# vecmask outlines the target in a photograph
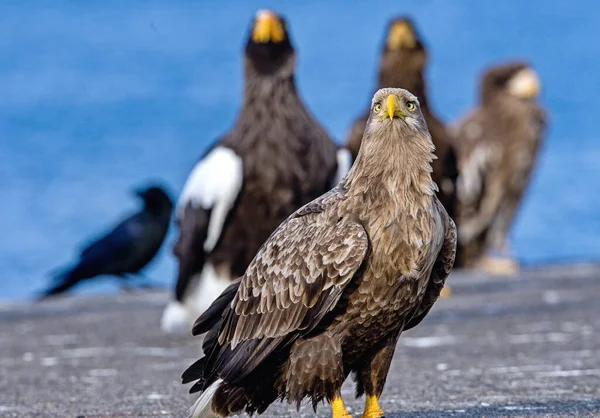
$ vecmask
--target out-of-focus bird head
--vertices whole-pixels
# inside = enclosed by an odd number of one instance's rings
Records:
[[[387,36],[385,44],[385,49],[389,51],[398,51],[403,50],[407,51],[416,50],[423,50],[424,48],[419,36],[411,19],[407,17],[400,17],[392,20],[388,25]]]
[[[245,49],[245,53],[247,58],[255,69],[260,73],[273,73],[286,64],[291,61],[293,67],[293,58],[294,52],[287,29],[285,19],[279,15],[269,10],[259,10],[256,14],[251,25],[250,32]]]
[[[411,19],[407,17],[400,17],[389,21],[381,58],[378,80],[379,87],[401,87],[409,90],[423,100],[423,108],[427,107],[424,87],[423,72],[428,59],[426,49],[421,40]]]
[[[481,94],[483,103],[488,102],[498,96],[507,96],[523,100],[533,100],[538,97],[541,87],[539,78],[535,71],[527,64],[523,62],[510,62],[510,63],[494,66],[486,70],[482,76],[481,87]]]
[[[155,186],[150,186],[150,187],[138,189],[135,192],[136,195],[140,197],[143,201],[146,209],[157,211],[166,211],[171,212],[173,205],[171,200],[167,193],[161,187]]]
[[[404,130],[407,128],[413,130],[426,130],[427,126],[420,109],[420,105],[417,97],[405,89],[395,88],[384,88],[377,91],[372,100],[370,120],[370,129],[387,129],[394,127]]]

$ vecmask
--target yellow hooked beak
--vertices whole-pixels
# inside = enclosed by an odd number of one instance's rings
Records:
[[[536,72],[529,68],[527,68],[518,72],[509,82],[508,88],[510,93],[514,96],[529,99],[537,97],[540,91],[540,82]]]
[[[396,99],[397,98],[393,95],[389,95],[387,98],[386,104],[387,110],[387,117],[388,115],[391,121],[395,117],[399,117],[404,116],[403,114],[398,107]]]
[[[262,10],[257,12],[255,24],[252,33],[252,40],[257,43],[266,43],[270,42],[277,43],[283,41],[285,37],[285,33],[281,22],[275,13],[268,10]]]
[[[416,44],[416,37],[408,23],[404,21],[398,21],[393,23],[389,31],[387,41],[388,48],[393,49],[399,49],[403,48],[410,49],[415,48]]]

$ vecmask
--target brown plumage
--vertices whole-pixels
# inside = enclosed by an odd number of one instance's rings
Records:
[[[204,392],[191,410],[193,417],[204,416],[210,408],[218,417],[241,412],[263,412],[276,398],[299,404],[307,396],[315,406],[322,400],[330,401],[334,418],[349,417],[340,398],[340,387],[351,371],[356,376],[357,395],[367,394],[365,417],[376,418],[384,416],[376,401],[383,389],[397,340],[402,332],[415,326],[425,317],[438,297],[454,261],[456,238],[454,223],[435,196],[436,186],[431,177],[434,147],[415,96],[403,89],[382,89],[375,94],[362,147],[350,172],[335,188],[297,211],[278,227],[261,248],[239,282],[232,285],[197,321],[193,329],[193,335],[207,333],[203,345],[205,356],[183,373],[183,383],[196,381],[190,392]]]
[[[544,132],[546,123],[545,111],[535,102],[539,89],[539,82],[536,73],[524,63],[516,62],[491,67],[482,75],[479,106],[458,123],[455,135],[459,141],[459,152],[460,176],[458,186],[460,205],[459,232],[460,264],[471,267],[479,265],[493,272],[513,273],[518,266],[508,257],[507,235],[517,208],[526,189]],[[489,252],[499,257],[484,257]]]
[[[415,28],[413,22],[408,18],[396,18],[389,23],[386,38],[381,55],[378,79],[378,89],[389,87],[404,88],[417,96],[420,102],[421,109],[436,149],[435,153],[439,159],[432,162],[433,172],[432,176],[439,188],[438,197],[451,217],[455,219],[457,202],[455,185],[458,174],[456,152],[451,143],[451,139],[443,124],[431,110],[428,102],[426,85],[424,74],[428,58],[427,50]],[[369,109],[355,121],[347,137],[347,146],[355,158],[358,153],[366,124],[369,115]]]
[[[163,329],[173,328],[173,317],[180,318],[181,304],[187,309],[186,330],[232,280],[242,275],[262,243],[289,214],[333,187],[337,169],[336,146],[325,131],[308,111],[297,92],[294,75],[295,67],[295,55],[284,19],[269,11],[259,11],[251,27],[244,55],[244,89],[242,106],[233,128],[217,142],[200,161],[188,179],[179,202],[178,221],[180,234],[174,251],[179,263],[179,272],[175,296],[179,310],[170,305],[163,317]]]

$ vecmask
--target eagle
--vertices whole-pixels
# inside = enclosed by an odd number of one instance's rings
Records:
[[[262,244],[282,221],[294,211],[332,188],[349,168],[349,164],[344,165],[343,151],[338,152],[336,145],[307,109],[298,94],[294,75],[296,58],[284,18],[268,10],[257,11],[251,26],[244,53],[244,89],[241,108],[232,128],[215,143],[193,168],[183,188],[177,204],[176,219],[179,235],[172,250],[179,264],[173,302],[168,303],[160,324],[165,331],[189,331],[194,321],[234,279],[243,275],[248,265]]]
[[[510,62],[489,67],[481,77],[479,105],[455,126],[455,136],[459,142],[459,157],[460,175],[457,187],[460,205],[459,223],[459,263],[467,267],[481,268],[491,273],[504,274],[514,274],[518,269],[518,263],[512,259],[507,242],[507,235],[515,214],[529,181],[545,131],[547,117],[545,111],[536,101],[540,90],[540,81],[534,70],[526,62]]]
[[[428,58],[428,52],[411,19],[407,17],[399,17],[390,21],[387,30],[387,35],[381,55],[378,79],[378,88],[394,87],[407,89],[417,96],[421,105],[421,109],[436,149],[437,160],[432,163],[433,169],[433,179],[439,187],[438,197],[451,217],[456,220],[457,211],[456,182],[458,176],[457,157],[453,142],[444,125],[431,110],[427,96],[427,91],[424,73]],[[355,158],[358,153],[366,124],[369,116],[369,109],[354,122],[349,132],[346,144],[351,153]]]
[[[293,213],[279,226],[262,246],[240,279],[229,286],[197,320],[191,332],[195,335],[206,334],[203,341],[204,356],[182,374],[183,383],[195,382],[189,392],[202,392],[190,412],[193,417],[226,416],[243,412],[260,414],[277,398],[299,405],[304,398],[310,398],[316,411],[317,404],[326,400],[331,406],[333,418],[350,418],[341,399],[341,386],[350,373],[354,374],[358,397],[366,392],[365,418],[384,417],[378,401],[383,389],[397,342],[402,332],[419,324],[436,302],[453,265],[456,246],[456,227],[436,196],[436,186],[431,176],[434,147],[416,96],[403,89],[387,88],[375,92],[361,148],[353,167],[336,187]]]

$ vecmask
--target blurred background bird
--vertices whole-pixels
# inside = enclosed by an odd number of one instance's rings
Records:
[[[507,237],[517,209],[530,180],[531,172],[535,164],[546,127],[546,112],[536,100],[540,91],[540,82],[536,73],[528,64],[521,62],[510,62],[489,67],[481,77],[481,81],[478,106],[455,126],[455,136],[459,142],[460,179],[458,188],[460,201],[459,230],[459,250],[460,264],[469,267],[476,267],[497,274],[515,274],[518,270],[518,264],[511,255]]]
[[[155,256],[159,250],[164,240],[168,230],[173,205],[166,191],[156,185],[136,191],[136,195],[143,201],[143,209],[125,219],[107,234],[93,242],[81,251],[78,262],[72,267],[65,269],[54,277],[55,284],[44,292],[42,298],[61,294],[82,281],[105,275],[112,275],[124,280],[131,276],[139,273]]]
[[[179,266],[173,301],[166,307],[161,322],[164,331],[189,331],[193,322],[234,279],[242,275],[258,249],[276,227],[295,210],[333,187],[350,167],[338,164],[338,152],[336,146],[325,131],[309,112],[297,92],[294,74],[296,57],[285,19],[269,10],[259,10],[253,19],[244,51],[244,89],[241,109],[231,130],[218,140],[193,168],[180,195],[177,210],[178,237],[173,250]]]

